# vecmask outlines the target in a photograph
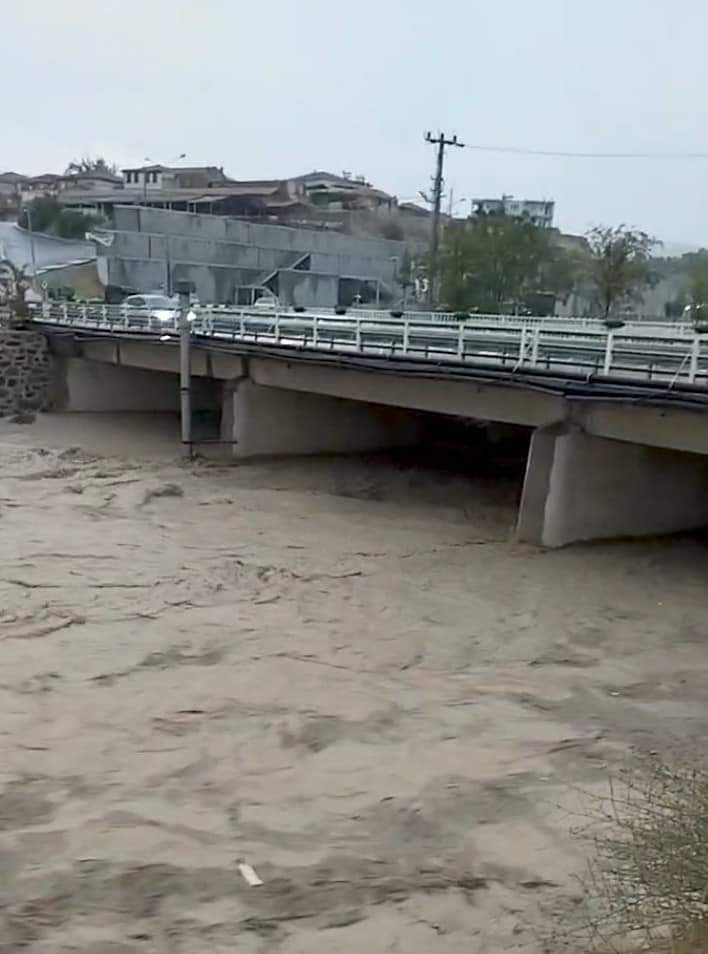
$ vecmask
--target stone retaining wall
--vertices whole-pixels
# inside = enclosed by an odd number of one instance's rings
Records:
[[[0,330],[0,416],[30,411],[47,410],[50,402],[50,356],[47,339],[43,334],[32,331],[10,330]]]

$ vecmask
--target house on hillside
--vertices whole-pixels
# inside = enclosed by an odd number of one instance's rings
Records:
[[[221,167],[210,166],[196,167],[170,167],[158,164],[122,169],[123,188],[133,191],[154,192],[182,189],[202,190],[226,186],[230,180]]]
[[[348,174],[337,175],[323,171],[314,171],[290,180],[293,184],[295,193],[301,195],[310,203],[320,208],[325,208],[332,211],[364,209],[373,210],[383,207],[390,209],[397,205],[396,197],[372,186],[363,176],[353,177]]]
[[[122,178],[107,172],[100,172],[92,171],[65,175],[61,179],[59,190],[82,190],[86,192],[96,193],[108,190],[112,191],[123,188],[123,182]]]
[[[475,198],[471,200],[472,208],[472,217],[487,215],[504,215],[522,221],[526,221],[539,228],[552,228],[555,208],[554,200],[520,200],[511,195],[505,194],[500,198]]]

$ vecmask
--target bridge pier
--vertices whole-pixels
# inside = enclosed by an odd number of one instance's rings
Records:
[[[221,419],[221,441],[233,443],[233,456],[239,458],[266,456],[306,455],[325,453],[350,453],[411,445],[419,439],[421,428],[418,416],[412,412],[359,401],[352,401],[314,393],[300,392],[256,384],[248,377],[224,383]]]
[[[708,457],[592,436],[563,424],[537,429],[532,436],[517,527],[518,539],[547,547],[558,547],[575,542],[609,538],[650,536],[708,526]]]

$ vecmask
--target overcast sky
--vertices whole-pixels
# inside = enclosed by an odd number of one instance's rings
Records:
[[[708,152],[708,55],[708,1],[700,0],[351,0],[350,4],[319,0],[38,0],[21,4],[2,0],[0,169],[31,173],[58,171],[81,153],[100,154],[120,164],[140,163],[146,156],[165,164],[187,151],[189,164],[221,164],[234,178],[283,177],[318,169],[359,174],[405,199],[429,188],[434,150],[422,141],[425,129],[455,133],[466,143],[583,152]],[[557,222],[564,230],[579,232],[594,224],[630,223],[672,242],[708,244],[708,159],[684,162],[545,158],[464,150],[451,150],[446,179],[456,198],[508,194],[557,200]]]

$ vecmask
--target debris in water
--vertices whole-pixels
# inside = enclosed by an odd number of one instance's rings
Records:
[[[239,863],[239,870],[243,877],[250,886],[259,886],[263,885],[263,881],[259,877],[252,866],[246,863]]]

